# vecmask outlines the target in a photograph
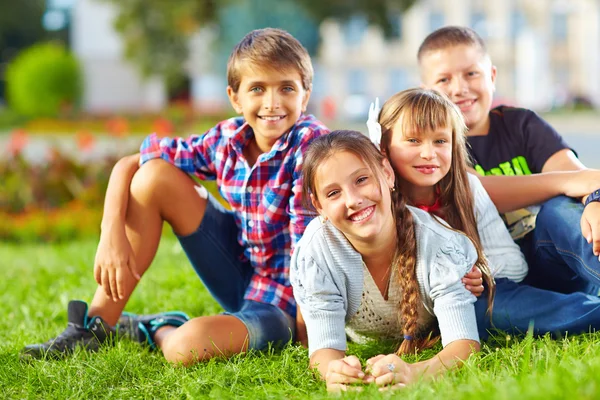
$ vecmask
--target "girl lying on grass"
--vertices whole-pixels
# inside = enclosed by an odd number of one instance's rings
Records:
[[[295,296],[307,326],[310,361],[326,382],[329,390],[346,390],[349,384],[374,384],[396,388],[425,378],[437,376],[458,366],[480,347],[480,340],[487,338],[491,327],[514,332],[526,332],[532,322],[534,333],[579,333],[600,327],[600,299],[581,293],[561,294],[521,285],[500,276],[495,282],[481,250],[476,230],[472,237],[449,227],[443,220],[421,209],[406,205],[406,199],[396,185],[400,181],[383,155],[367,138],[358,132],[337,131],[314,140],[306,154],[304,168],[304,192],[321,216],[310,223],[292,258],[291,279]],[[346,355],[346,335],[357,342],[376,338],[403,340],[396,354],[378,355],[368,360],[364,369],[357,357]],[[463,276],[474,264],[482,271],[486,295],[478,299],[460,282]],[[434,358],[412,364],[404,362],[399,356],[431,347],[440,337],[443,348]],[[472,210],[471,193],[465,191],[463,201],[463,218]],[[449,102],[446,117],[457,111]],[[447,118],[443,126],[452,126]],[[446,141],[451,144],[451,132]]]

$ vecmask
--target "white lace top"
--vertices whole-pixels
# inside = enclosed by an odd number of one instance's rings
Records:
[[[403,338],[402,326],[399,317],[399,307],[402,296],[402,291],[399,285],[393,283],[388,286],[388,299],[386,300],[382,295],[373,278],[365,264],[363,263],[364,282],[361,303],[357,312],[346,324],[346,333],[352,342],[363,343],[370,340],[381,339],[399,340]],[[426,310],[422,303],[420,303],[419,314],[419,327],[429,327],[433,325],[435,317]],[[395,269],[393,269],[390,278],[390,282],[396,282],[397,278]]]

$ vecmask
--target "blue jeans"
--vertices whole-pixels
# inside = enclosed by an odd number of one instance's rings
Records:
[[[491,332],[498,330],[515,334],[526,333],[531,326],[535,335],[542,335],[549,333],[556,337],[567,333],[572,334],[585,333],[600,329],[600,298],[579,292],[567,294],[559,293],[513,282],[505,278],[498,278],[496,282],[496,292],[491,320],[487,312],[487,293],[483,293],[478,299],[475,306],[479,335],[482,340],[486,340]]]
[[[244,323],[249,333],[249,348],[260,350],[266,348],[270,342],[284,344],[295,338],[295,319],[279,308],[273,305],[244,299],[244,295],[252,277],[254,270],[248,259],[244,256],[244,250],[237,240],[239,230],[232,212],[228,211],[213,197],[209,195],[206,209],[201,224],[195,232],[186,236],[178,236],[180,243],[197,274],[213,297],[225,310],[225,314],[234,316]]]
[[[593,252],[592,247],[581,234],[580,221],[583,210],[583,206],[578,200],[563,196],[559,196],[544,202],[537,217],[535,229],[524,238],[519,243],[529,266],[529,272],[523,283],[533,286],[562,293],[583,292],[597,295],[600,287],[600,262]]]

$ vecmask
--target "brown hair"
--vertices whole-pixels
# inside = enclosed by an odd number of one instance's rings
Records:
[[[478,255],[477,265],[482,271],[484,281],[488,289],[488,309],[491,313],[495,288],[494,280],[482,250],[482,246],[477,228],[477,222],[474,211],[474,201],[468,180],[467,169],[469,159],[466,147],[466,126],[461,112],[456,105],[445,96],[433,90],[421,89],[409,89],[393,95],[383,106],[379,116],[379,121],[382,130],[381,151],[390,158],[389,148],[393,134],[408,134],[417,136],[424,133],[447,127],[452,127],[452,159],[449,171],[436,185],[439,190],[440,202],[445,219],[451,227],[466,234],[474,244]],[[400,121],[400,132],[393,132],[393,128]],[[396,179],[400,182],[403,178],[397,175]]]
[[[487,50],[486,45],[482,38],[471,28],[459,26],[446,26],[435,31],[428,35],[421,44],[418,50],[417,58],[420,63],[424,54],[428,52],[447,48],[458,45],[465,45],[478,47],[482,54],[487,54]]]
[[[404,354],[429,347],[438,341],[439,337],[418,337],[418,313],[420,301],[420,293],[416,273],[416,260],[417,250],[415,233],[412,214],[406,206],[406,201],[400,190],[396,190],[391,193],[392,199],[392,210],[396,224],[396,250],[391,267],[397,268],[398,283],[402,290],[402,299],[400,304],[399,315],[403,328],[404,340],[398,350],[398,354]],[[373,144],[367,137],[359,132],[339,130],[315,139],[309,146],[304,156],[303,169],[303,193],[305,201],[309,201],[310,194],[316,197],[316,174],[320,165],[331,156],[339,152],[346,151],[360,157],[377,176],[382,176],[382,165],[385,157]]]
[[[301,77],[304,89],[309,91],[312,87],[313,69],[309,54],[299,41],[286,31],[275,28],[265,28],[251,31],[234,47],[227,64],[227,76],[228,84],[234,92],[238,91],[242,76],[243,68],[248,66],[265,67],[279,70],[294,69],[298,71]]]

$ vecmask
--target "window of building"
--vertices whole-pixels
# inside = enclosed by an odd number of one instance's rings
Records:
[[[351,94],[365,94],[367,87],[367,75],[365,70],[359,68],[349,69],[347,77],[348,92]]]
[[[429,16],[429,31],[432,32],[444,26],[445,21],[443,13],[438,11],[432,11]]]
[[[387,96],[389,97],[394,94],[409,87],[408,77],[406,71],[401,68],[394,68],[389,71],[388,78],[388,85]]]
[[[347,46],[355,46],[359,45],[361,41],[364,34],[368,27],[368,23],[367,18],[363,16],[358,15],[350,18],[343,26],[343,35]]]
[[[553,13],[551,23],[552,21],[552,37],[554,41],[558,42],[562,42],[566,41],[568,32],[567,15],[564,13]]]

